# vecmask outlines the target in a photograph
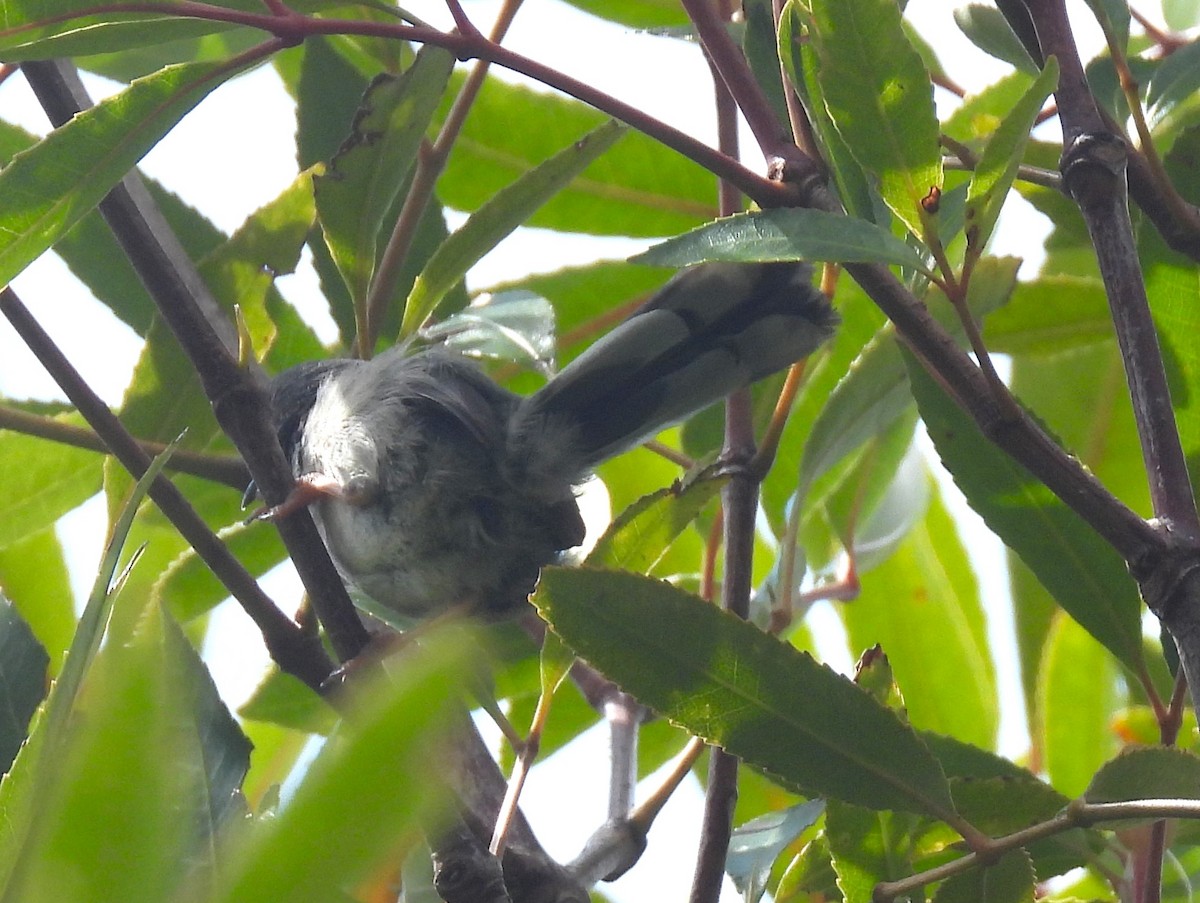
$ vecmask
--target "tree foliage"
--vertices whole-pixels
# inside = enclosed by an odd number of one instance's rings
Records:
[[[1118,1],[1088,3],[1108,46],[1082,61],[1062,3],[967,5],[952,15],[957,27],[1010,71],[939,118],[934,95],[962,92],[895,0],[747,0],[737,13],[705,0],[573,3],[592,16],[701,44],[719,77],[717,148],[502,44],[518,0],[506,1],[492,39],[451,0],[456,29],[440,30],[387,3],[3,1],[0,46],[6,77],[27,77],[57,127],[41,139],[0,120],[0,284],[51,252],[143,342],[116,421],[37,326],[52,302],[3,290],[0,309],[58,381],[70,403],[0,399],[0,709],[0,886],[5,900],[376,900],[428,893],[428,842],[444,899],[574,900],[635,863],[671,780],[631,806],[631,782],[671,760],[681,778],[709,743],[702,845],[673,879],[695,901],[716,900],[726,870],[746,899],[805,900],[1187,900],[1199,870],[1200,765],[1186,683],[1200,679],[1200,525],[1192,486],[1200,457],[1198,44],[1178,36],[1200,23],[1196,2],[1164,3],[1165,31]],[[814,260],[843,321],[835,339],[806,362],[600,468],[617,516],[580,566],[547,569],[532,602],[550,631],[541,651],[512,625],[428,627],[396,654],[372,649],[310,523],[244,524],[238,494],[251,475],[269,503],[285,495],[291,479],[266,417],[261,374],[330,354],[367,356],[419,333],[484,356],[498,379],[527,391],[558,336],[558,360],[570,359],[678,267],[706,261]],[[126,176],[215,87],[256,66],[274,66],[296,106],[296,180],[229,236],[159,186]],[[505,786],[460,713],[499,699],[519,731],[536,722],[547,757],[608,714],[618,748],[639,753],[611,773],[615,811],[575,863],[554,864],[518,819],[499,861],[484,854]],[[989,619],[1004,616],[933,472],[942,467],[1005,548],[1028,748],[1015,762],[999,755],[1000,699]],[[472,267],[518,227],[654,240],[642,255],[529,275],[482,291]],[[275,664],[236,718],[224,707],[200,656],[212,608],[232,594],[254,619]],[[111,515],[107,555],[76,615],[56,522],[100,491]],[[988,251],[999,218],[1019,194],[1050,224],[1040,270]],[[338,336],[325,343],[276,282],[308,251]],[[837,640],[814,640],[804,615],[831,600],[858,668],[844,676],[820,660]],[[308,599],[268,599],[255,580],[291,555]],[[740,111],[768,164],[764,173],[742,164],[729,134]],[[123,90],[91,107],[72,67],[118,79]],[[519,779],[536,743],[499,755]],[[522,73],[554,92],[515,85],[496,69]]]

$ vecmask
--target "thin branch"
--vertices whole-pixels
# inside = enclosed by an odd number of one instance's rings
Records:
[[[468,17],[458,0],[445,0],[447,7],[451,14],[455,22],[456,27],[461,34],[466,35],[477,36],[480,34]]]
[[[780,81],[784,88],[784,95],[793,141],[803,152],[823,166],[824,161],[820,159],[817,142],[812,124],[798,94],[798,86],[792,85],[781,55],[780,64]],[[772,14],[777,34],[786,0],[772,0]]]
[[[44,416],[34,414],[0,403],[0,429],[7,429],[79,448],[109,454],[109,447],[96,432]],[[225,485],[240,491],[246,487],[251,479],[243,460],[233,456],[206,454],[184,449],[176,449],[167,465],[167,469],[174,472],[185,473]],[[144,440],[135,440],[148,455],[157,456],[167,447],[164,443]]]
[[[633,806],[638,770],[637,754],[640,725],[649,716],[649,710],[628,693],[619,692],[607,701],[604,707],[604,714],[610,730],[610,765],[608,815],[610,821],[623,820],[627,818]]]
[[[443,123],[435,141],[423,144],[417,157],[409,190],[380,260],[367,297],[367,326],[365,340],[360,337],[359,356],[365,358],[370,356],[374,348],[403,263],[409,251],[450,152],[483,85],[490,65],[486,60],[479,60],[466,78]],[[488,39],[495,44],[501,43],[524,0],[505,0]]]
[[[776,178],[766,178],[700,141],[633,106],[564,73],[477,36],[443,32],[429,27],[387,22],[308,17],[295,12],[286,17],[237,10],[191,0],[168,3],[157,0],[97,4],[68,13],[40,18],[34,23],[0,31],[5,36],[86,16],[128,13],[148,13],[229,23],[262,30],[275,36],[287,47],[312,35],[331,34],[391,38],[441,46],[453,52],[460,59],[482,59],[527,76],[571,96],[626,123],[694,161],[720,177],[727,179],[763,207],[793,206],[799,201],[794,187]],[[817,173],[807,162],[792,160],[792,155],[783,152],[769,169],[787,170],[799,177],[805,172]]]
[[[1022,409],[1000,409],[983,374],[919,300],[912,296],[886,267],[870,264],[847,264],[845,269],[881,309],[931,372],[953,390],[952,395],[978,426],[984,435],[1027,469],[1095,529],[1129,562],[1143,565],[1162,556],[1165,544],[1160,532],[1116,498],[1081,464],[1067,453]],[[831,210],[833,202],[816,195],[813,206]]]
[[[304,635],[298,626],[273,604],[256,582],[168,479],[159,475],[152,484],[149,493],[153,501],[258,626],[273,660],[317,691],[332,671],[332,664],[325,655],[317,638]],[[135,478],[140,478],[150,466],[150,458],[104,403],[91,389],[33,317],[11,287],[0,290],[0,308],[21,337],[109,449]]]
[[[1090,92],[1061,0],[1030,5],[1043,53],[1058,57],[1062,72],[1056,96],[1064,133],[1063,175],[1066,188],[1078,205],[1088,226],[1107,293],[1129,385],[1150,486],[1151,499],[1156,516],[1188,540],[1200,542],[1200,522],[1174,416],[1162,356],[1146,294],[1126,202],[1124,141],[1107,129]]]
[[[1156,196],[1165,208],[1164,217],[1174,223],[1191,223],[1199,227],[1196,208],[1183,199],[1176,190],[1157,151],[1141,102],[1137,82],[1129,68],[1123,48],[1114,36],[1106,28],[1105,35],[1109,50],[1130,115],[1138,136],[1139,153],[1145,164],[1146,173]],[[1120,129],[1113,129],[1106,115],[1105,124],[1115,133],[1120,135]]]
[[[1159,28],[1135,8],[1130,6],[1129,11],[1131,16],[1143,29],[1148,37],[1161,47],[1164,53],[1168,55],[1183,46],[1187,45],[1187,40],[1175,36]]]
[[[807,363],[807,358],[794,364],[788,369],[770,420],[761,440],[759,447],[748,467],[762,479],[770,469],[775,459],[790,412],[802,385]]]
[[[1200,819],[1200,800],[1176,799],[1151,799],[1109,803],[1089,803],[1078,800],[1071,803],[1066,810],[1045,821],[988,842],[986,851],[975,852],[903,879],[877,884],[872,895],[873,903],[885,903],[914,892],[928,885],[991,863],[1006,853],[1046,838],[1080,827],[1090,827],[1102,823],[1165,818]]]
[[[721,606],[744,620],[748,615],[752,578],[754,527],[758,498],[759,477],[747,466],[755,454],[751,398],[747,388],[734,392],[726,401],[725,441],[722,457],[731,475],[722,492],[725,554],[725,569]],[[719,897],[732,830],[734,806],[737,798],[738,758],[718,747],[711,749],[700,838],[689,903],[716,903]],[[732,91],[722,79],[724,72],[713,59],[712,35],[705,37],[704,31],[719,24],[721,37],[732,47],[723,23],[716,19],[715,6],[709,2],[695,3],[683,2],[702,36],[713,70],[720,151],[731,157],[738,156],[737,107]],[[743,199],[734,186],[723,180],[719,182],[720,213],[727,216],[741,209]],[[692,6],[703,6],[706,23],[697,22]],[[716,52],[730,52],[722,43]]]
[[[136,173],[131,173],[99,204],[99,210],[200,377],[219,424],[239,449],[268,505],[281,503],[293,487],[293,476],[276,437],[266,391],[260,378],[237,365],[237,333],[212,301],[200,277]],[[309,515],[305,512],[282,520],[277,526],[339,658],[349,660],[365,646],[368,637]],[[72,67],[62,62],[30,62],[22,65],[27,78],[56,127],[92,104]],[[257,47],[259,53],[284,47],[283,41]]]

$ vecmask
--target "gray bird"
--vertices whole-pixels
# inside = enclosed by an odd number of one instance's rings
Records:
[[[808,355],[832,335],[838,319],[824,295],[812,286],[810,268],[798,263],[739,264],[714,263],[683,270],[633,314],[527,398],[498,386],[473,361],[438,347],[416,351],[398,346],[368,361],[338,359],[309,362],[286,370],[273,381],[273,402],[280,441],[298,481],[289,499],[266,514],[277,517],[308,504],[339,572],[347,583],[386,610],[419,619],[459,606],[486,617],[512,614],[524,607],[541,568],[584,540],[584,528],[574,490],[601,462],[640,443],[713,402]]]

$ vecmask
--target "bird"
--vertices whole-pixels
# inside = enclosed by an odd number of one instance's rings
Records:
[[[459,608],[489,620],[511,616],[526,608],[540,571],[585,540],[577,488],[602,462],[641,443],[728,394],[806,357],[832,336],[839,319],[826,296],[812,284],[811,267],[801,262],[732,263],[711,261],[681,270],[643,305],[529,396],[517,395],[493,381],[475,361],[439,345],[415,350],[403,342],[368,360],[336,358],[306,362],[283,371],[272,382],[271,398],[277,435],[297,481],[284,503],[261,513],[270,520],[308,506],[339,573],[363,607],[417,622]]]

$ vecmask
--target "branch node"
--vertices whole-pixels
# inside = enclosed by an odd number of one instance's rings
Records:
[[[1119,179],[1124,183],[1129,149],[1122,138],[1110,132],[1090,132],[1080,134],[1064,148],[1060,166],[1065,186],[1072,197],[1079,198],[1076,188],[1083,189],[1088,187],[1092,177],[1102,173],[1106,179]]]

